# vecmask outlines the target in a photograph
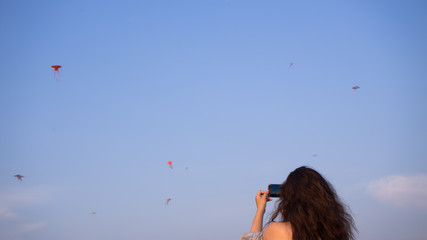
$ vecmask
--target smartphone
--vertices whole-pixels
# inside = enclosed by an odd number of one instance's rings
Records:
[[[281,185],[282,184],[270,184],[269,186],[268,184],[269,196],[270,197],[274,198],[275,197],[279,197],[279,189]]]

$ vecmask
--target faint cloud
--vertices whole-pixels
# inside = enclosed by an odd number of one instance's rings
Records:
[[[373,196],[380,201],[392,204],[398,206],[415,206],[427,208],[427,175],[408,176],[396,175],[388,176],[372,182],[368,184],[367,191]]]
[[[50,195],[49,190],[37,188],[32,189],[24,189],[20,192],[16,192],[0,193],[0,220],[15,218],[19,217],[18,211],[23,208],[29,207],[35,205],[46,203],[50,199]]]
[[[48,224],[44,222],[33,222],[31,223],[27,223],[19,225],[19,231],[20,233],[27,232],[35,231],[44,228]]]
[[[10,209],[10,208],[3,206],[2,205],[0,201],[0,220],[13,218],[17,217],[17,214]]]
[[[0,190],[0,231],[2,238],[11,240],[20,239],[22,234],[35,231],[46,227],[48,224],[42,221],[31,221],[26,214],[26,209],[42,204],[44,204],[51,200],[51,195],[52,189],[45,187],[36,187],[24,188],[20,187],[19,189]]]

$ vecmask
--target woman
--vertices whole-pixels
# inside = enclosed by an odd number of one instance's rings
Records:
[[[300,167],[290,173],[285,182],[280,186],[279,193],[280,199],[267,227],[262,231],[263,218],[265,211],[266,203],[271,200],[268,195],[268,191],[258,191],[256,198],[257,211],[251,227],[250,233],[243,234],[240,240],[253,240],[257,239],[270,240],[347,240],[354,239],[354,231],[356,231],[353,219],[339,199],[331,184],[316,171],[307,167]],[[280,221],[273,222],[279,216]]]

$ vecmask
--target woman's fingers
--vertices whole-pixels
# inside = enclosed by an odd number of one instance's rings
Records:
[[[269,191],[268,190],[266,191],[262,191],[263,193],[262,197],[266,199],[268,199],[269,196],[268,195]]]
[[[260,190],[257,192],[256,199],[266,199],[264,200],[269,201],[272,199],[270,199],[268,194],[269,192],[270,191],[266,191]]]

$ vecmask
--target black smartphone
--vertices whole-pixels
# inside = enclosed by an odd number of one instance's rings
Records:
[[[274,198],[275,197],[279,197],[279,189],[281,185],[282,184],[270,184],[269,186],[268,184],[269,196],[270,197]]]

